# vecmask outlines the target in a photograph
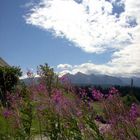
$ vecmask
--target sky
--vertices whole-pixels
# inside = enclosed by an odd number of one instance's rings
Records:
[[[47,62],[57,72],[61,75],[68,73],[74,74],[80,72],[87,74],[104,74],[108,75],[130,77],[135,76],[140,77],[140,11],[140,1],[128,0],[11,0],[0,0],[0,55],[8,64],[16,66],[20,66],[24,74],[30,69],[34,72],[36,71],[36,67]]]

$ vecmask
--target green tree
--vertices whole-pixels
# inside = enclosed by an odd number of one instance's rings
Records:
[[[3,105],[6,106],[7,102],[6,97],[7,92],[12,92],[15,88],[19,80],[19,78],[22,74],[21,69],[18,67],[9,67],[5,66],[7,67],[1,67],[0,65],[0,99]]]
[[[40,65],[38,69],[38,72],[39,74],[45,82],[46,86],[46,88],[47,88],[50,95],[51,95],[52,89],[53,87],[57,85],[58,81],[58,77],[54,72],[53,68],[52,68],[49,66],[48,65],[46,62],[45,65]]]

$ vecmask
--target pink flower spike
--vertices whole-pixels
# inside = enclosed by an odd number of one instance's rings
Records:
[[[2,114],[4,114],[2,115],[6,118],[9,118],[12,114],[11,110],[7,109],[4,109]]]
[[[120,92],[114,87],[113,87],[109,90],[109,94],[114,95],[114,94],[118,94]]]
[[[93,88],[92,95],[95,100],[101,100],[103,98],[103,94],[98,90],[94,89]]]

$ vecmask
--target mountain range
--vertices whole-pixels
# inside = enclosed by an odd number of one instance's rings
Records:
[[[92,85],[109,86],[115,85],[126,86],[131,86],[132,78],[133,80],[133,86],[138,87],[140,87],[140,78],[136,77],[129,78],[123,77],[117,77],[106,75],[99,75],[91,74],[89,75],[79,72],[75,74],[72,74],[68,73],[62,76],[63,77],[67,77],[67,78],[72,84],[79,85]],[[33,79],[29,78],[25,78],[27,79],[23,79],[21,80],[25,82],[25,84],[30,84]],[[37,83],[37,82],[39,78],[40,77],[35,77],[34,81]]]
[[[74,74],[70,74],[68,73],[63,76],[67,77],[70,82],[74,84],[87,85],[102,85],[100,86],[105,85],[115,85],[126,86],[130,86],[133,78],[133,86],[140,87],[140,78],[135,77],[131,78],[121,77],[117,77],[106,75],[101,75],[89,74],[91,75],[84,74],[80,72],[77,73],[73,75]]]

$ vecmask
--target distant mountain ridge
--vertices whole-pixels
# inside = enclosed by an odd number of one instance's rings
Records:
[[[133,85],[139,87],[140,87],[140,78],[135,77],[131,78],[118,77],[106,75],[101,75],[89,74],[91,75],[84,74],[80,72],[79,72],[75,74],[74,75],[69,73],[68,73],[62,76],[69,78],[67,79],[69,79],[71,83],[76,84],[84,84],[88,85],[86,84],[99,85],[115,85],[126,86],[130,86],[131,84],[131,79],[133,79]]]
[[[75,74],[74,75],[69,73],[66,74],[61,77],[67,77],[69,81],[73,84],[80,85],[92,85],[109,86],[115,85],[126,86],[130,86],[131,84],[131,78],[118,77],[106,75],[99,75],[91,74],[89,75],[79,72]],[[34,81],[36,83],[38,83],[39,77],[35,77],[34,80],[32,78],[28,78],[22,79],[23,82],[28,85],[29,84],[30,84]],[[140,87],[140,78],[134,77],[133,78],[133,85],[137,87]]]

